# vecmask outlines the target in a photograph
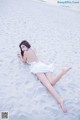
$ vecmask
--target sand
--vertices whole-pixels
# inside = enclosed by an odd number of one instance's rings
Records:
[[[9,113],[9,120],[60,120],[58,119],[65,120],[80,120],[80,13],[76,11],[74,11],[67,9],[50,5],[51,4],[46,4],[43,2],[37,2],[30,0],[11,0],[13,1],[7,0],[1,0],[0,3],[0,112],[3,111],[8,111]],[[62,67],[68,66],[72,67],[72,70],[71,70],[54,86],[57,91],[62,98],[63,98],[68,111],[67,113],[63,113],[61,109],[55,100],[48,91],[39,81],[34,75],[30,73],[28,65],[21,62],[17,56],[17,55],[20,51],[18,46],[20,42],[25,39],[28,40],[32,46],[36,48],[37,55],[47,64],[52,63],[57,64],[57,66],[55,70],[56,74]]]

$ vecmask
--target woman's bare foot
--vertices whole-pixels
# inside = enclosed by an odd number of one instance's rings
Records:
[[[60,106],[62,110],[62,111],[66,113],[67,111],[66,106],[65,108],[63,100],[60,104]]]
[[[63,74],[65,74],[72,68],[70,67],[66,68],[63,68],[62,70]]]

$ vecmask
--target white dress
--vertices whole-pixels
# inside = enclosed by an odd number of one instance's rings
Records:
[[[40,72],[44,73],[49,72],[53,72],[55,68],[53,63],[48,65],[40,61],[35,61],[33,62],[27,62],[29,65],[30,72],[34,74],[38,73],[42,73]]]

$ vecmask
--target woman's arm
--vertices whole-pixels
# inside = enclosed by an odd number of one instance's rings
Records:
[[[18,56],[22,62],[26,62],[26,58],[24,56],[23,58],[21,54],[18,54]]]

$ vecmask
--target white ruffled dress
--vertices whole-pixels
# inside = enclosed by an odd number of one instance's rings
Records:
[[[30,72],[34,74],[39,73],[53,72],[55,68],[53,63],[48,65],[40,61],[34,61],[32,62],[27,62],[29,65]]]

